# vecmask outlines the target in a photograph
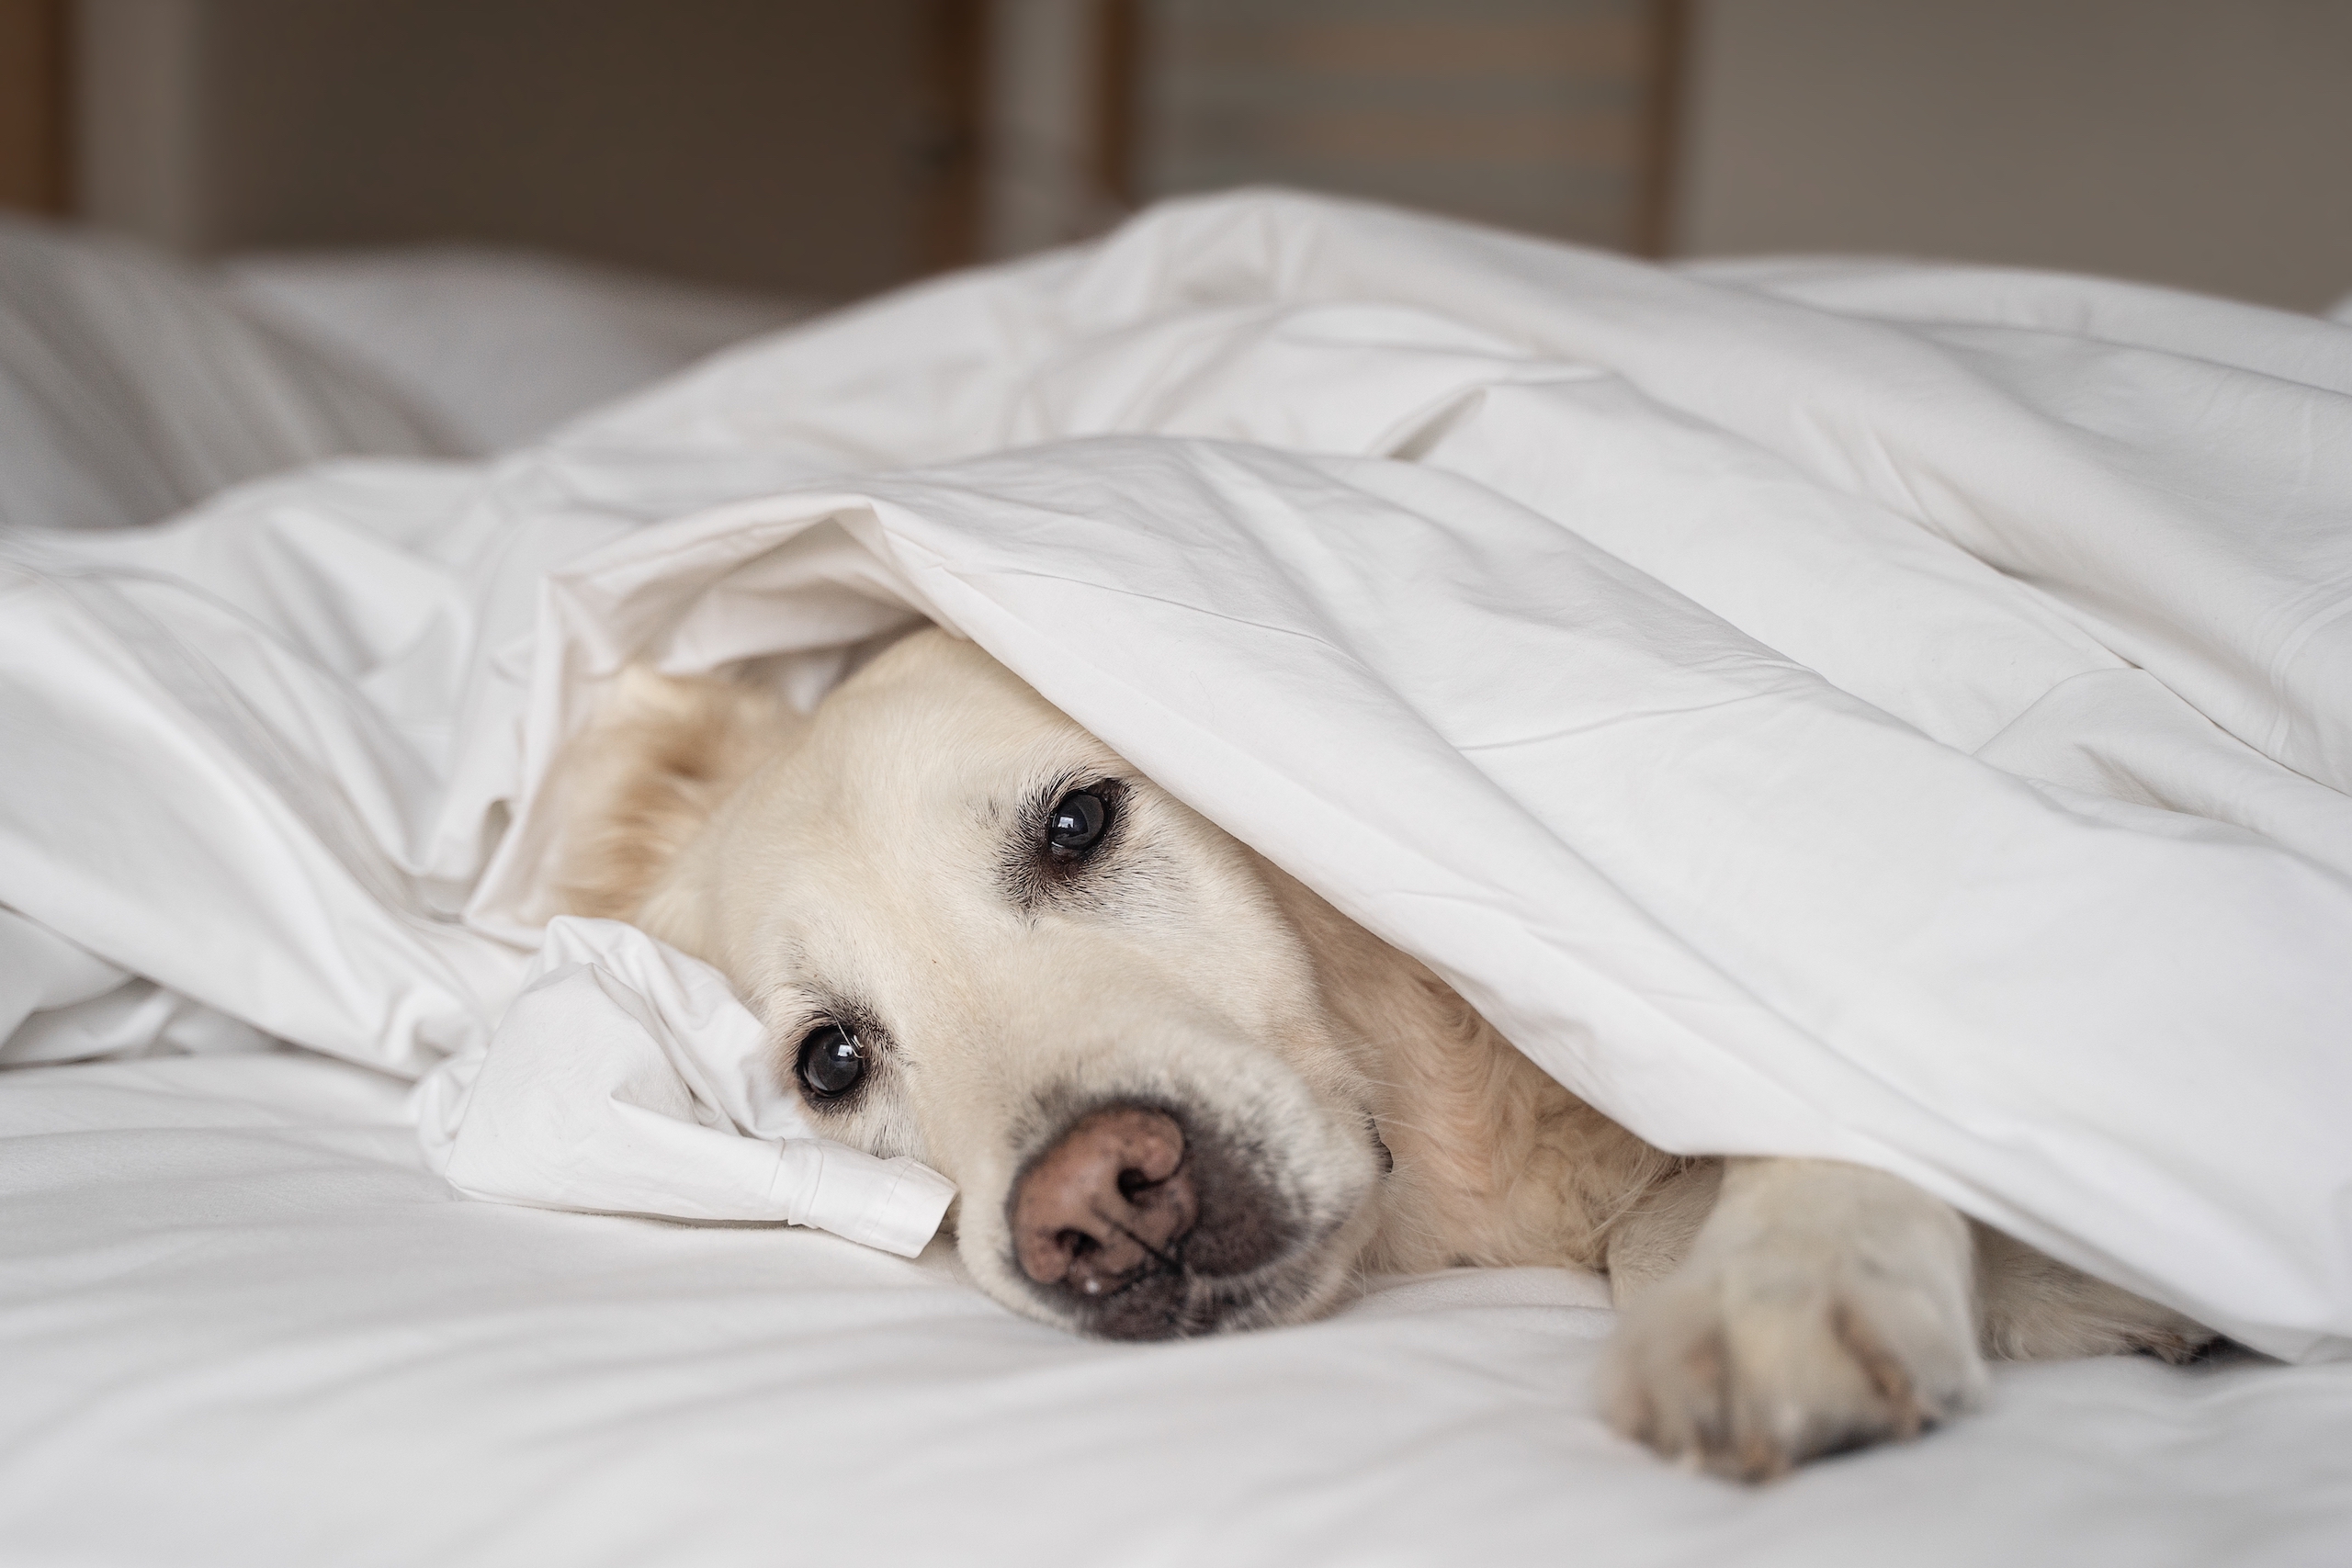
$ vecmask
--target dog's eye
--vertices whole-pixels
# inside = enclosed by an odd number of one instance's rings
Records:
[[[867,1066],[854,1036],[838,1024],[828,1023],[812,1031],[801,1043],[797,1072],[812,1095],[821,1100],[836,1099],[849,1092],[862,1080]]]
[[[1057,857],[1073,858],[1089,851],[1102,836],[1108,820],[1108,809],[1102,797],[1089,791],[1080,790],[1066,794],[1053,807],[1046,823],[1046,835],[1049,850]]]

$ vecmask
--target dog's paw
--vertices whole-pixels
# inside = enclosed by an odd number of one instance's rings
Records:
[[[1611,1350],[1603,1391],[1607,1414],[1615,1428],[1669,1457],[1735,1479],[1766,1481],[1813,1457],[1883,1441],[1906,1439],[1980,1402],[1988,1382],[1973,1325],[1964,1233],[1896,1205],[1876,1211],[1865,1203],[1844,1216],[1851,1225],[1735,1226],[1733,1235],[1704,1235],[1687,1264],[1630,1302]]]
[[[1939,1300],[1939,1287],[1758,1247],[1686,1270],[1649,1291],[1621,1327],[1611,1347],[1606,1409],[1614,1427],[1667,1456],[1749,1482],[1771,1478],[1813,1457],[1882,1441],[1907,1439],[1979,1401],[1987,1377],[1962,1305]]]

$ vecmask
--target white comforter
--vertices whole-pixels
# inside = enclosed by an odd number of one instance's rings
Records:
[[[348,464],[243,488],[173,527],[135,536],[9,538],[0,619],[0,709],[12,774],[0,806],[0,890],[28,952],[61,936],[185,1008],[405,1075],[481,1042],[511,997],[540,919],[532,784],[602,679],[632,657],[692,670],[751,660],[812,697],[861,644],[926,615],[975,637],[1146,772],[1451,979],[1537,1062],[1651,1139],[1675,1149],[1826,1154],[1894,1168],[1978,1214],[2282,1356],[2337,1354],[2352,1334],[2352,335],[2328,324],[2114,284],[1934,269],[1728,268],[1688,275],[1374,209],[1265,195],[1163,207],[1098,248],[946,281],[748,348],[499,465]]]

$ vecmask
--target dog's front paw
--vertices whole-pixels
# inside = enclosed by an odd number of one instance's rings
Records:
[[[1907,1438],[1979,1402],[1988,1382],[1973,1321],[1967,1236],[1949,1210],[1908,1188],[1895,1201],[1830,1203],[1834,1216],[1811,1212],[1776,1224],[1769,1213],[1717,1212],[1684,1266],[1629,1302],[1611,1351],[1603,1397],[1612,1426],[1663,1455],[1749,1482],[1772,1478],[1810,1458],[1881,1441]],[[1874,1184],[1894,1179],[1854,1171]]]

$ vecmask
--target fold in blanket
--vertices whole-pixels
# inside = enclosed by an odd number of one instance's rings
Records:
[[[487,1040],[551,910],[536,875],[548,829],[535,792],[556,749],[624,664],[750,669],[809,702],[873,642],[927,618],[973,637],[1162,784],[1442,975],[1573,1090],[1671,1150],[1824,1155],[1887,1168],[2060,1256],[2281,1355],[2336,1354],[2352,1343],[2352,349],[2331,325],[2119,285],[1976,272],[1675,272],[1371,208],[1263,195],[1163,207],[1099,246],[925,287],[740,351],[496,466],[347,465],[250,487],[142,537],[9,540],[0,703],[25,783],[0,800],[0,899],[111,963],[283,1038],[412,1074]]]
[[[779,1221],[815,1227],[911,1258],[933,1236],[956,1190],[943,1177],[906,1156],[884,1160],[820,1136],[773,1071],[766,1030],[714,969],[621,922],[560,917],[548,923],[536,964],[491,1040],[444,1063],[422,1081],[412,1106],[429,1163],[468,1196],[538,1207],[718,1221]]]

